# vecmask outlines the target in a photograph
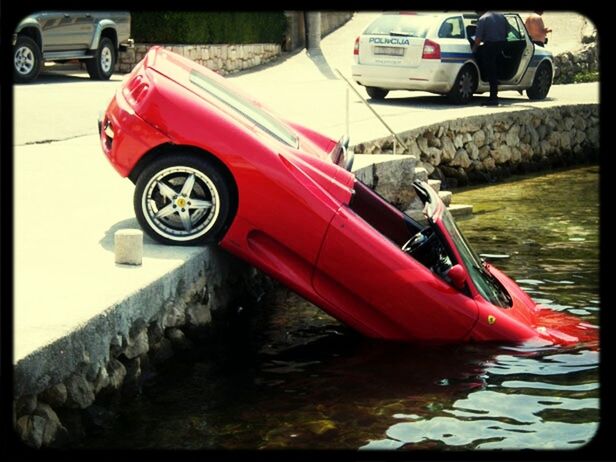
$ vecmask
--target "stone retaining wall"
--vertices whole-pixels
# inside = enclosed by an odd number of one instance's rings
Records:
[[[35,352],[19,361],[14,368],[14,426],[19,437],[31,447],[60,446],[69,441],[75,441],[84,436],[86,429],[111,412],[111,405],[138,393],[145,375],[153,370],[155,366],[172,357],[175,351],[190,348],[191,334],[212,331],[232,315],[237,304],[260,297],[271,281],[253,268],[217,248],[208,248],[184,264],[169,276],[152,283],[138,294],[120,302],[83,326],[45,348]]]
[[[402,133],[401,137],[409,149],[403,152],[399,145],[396,154],[410,154],[418,159],[417,166],[425,168],[431,178],[441,179],[447,188],[494,180],[511,174],[590,160],[599,153],[599,104],[581,104],[540,109],[529,109],[462,118],[415,129]],[[391,136],[356,145],[352,148],[357,154],[393,153],[393,141]]]
[[[251,68],[273,60],[281,55],[281,44],[259,44],[207,45],[195,44],[193,45],[160,45],[164,48],[179,54],[223,75]],[[116,72],[126,73],[131,71],[136,64],[143,59],[149,49],[156,44],[136,43],[135,47],[119,53],[116,68]]]
[[[597,42],[584,45],[582,49],[574,53],[569,51],[559,54],[554,57],[555,70],[554,75],[554,84],[559,84],[574,83],[574,75],[584,72],[599,71],[599,54]]]

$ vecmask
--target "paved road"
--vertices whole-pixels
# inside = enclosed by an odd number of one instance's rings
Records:
[[[46,72],[33,84],[14,86],[14,137],[15,360],[19,359],[37,347],[66,333],[120,299],[170,270],[195,253],[195,249],[160,246],[145,238],[144,266],[127,270],[113,264],[113,234],[116,229],[137,226],[132,207],[133,184],[117,175],[104,158],[98,142],[96,122],[98,112],[104,110],[123,77],[115,75],[110,82],[93,82],[79,69],[62,73],[54,71]],[[351,22],[322,40],[322,55],[310,55],[303,51],[288,55],[281,61],[256,71],[233,76],[232,80],[289,118],[298,120],[333,137],[339,137],[345,130],[346,86],[332,71],[337,68],[349,76],[354,38],[375,13],[363,13],[355,16]],[[478,106],[481,98],[467,107],[451,107],[444,98],[425,93],[393,92],[386,100],[372,105],[398,132],[441,120],[485,113],[493,109]],[[598,102],[598,84],[554,86],[547,101],[533,103],[514,92],[503,93],[507,105],[495,109],[501,111],[579,102]],[[350,93],[350,120],[352,143],[370,140],[388,134],[354,94]]]

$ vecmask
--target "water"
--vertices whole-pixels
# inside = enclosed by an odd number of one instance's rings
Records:
[[[241,328],[222,333],[220,341],[193,351],[190,358],[174,361],[144,387],[143,394],[125,406],[113,429],[82,441],[81,447],[242,449],[299,448],[416,450],[420,449],[574,449],[591,441],[599,425],[598,347],[596,343],[566,348],[492,345],[421,346],[372,341],[361,338],[315,307],[281,288],[268,298],[259,315],[243,323]],[[473,203],[476,214],[458,224],[478,252],[508,254],[511,258],[495,262],[537,300],[555,310],[571,312],[589,324],[599,325],[599,226],[598,167],[586,167],[453,194],[456,203]]]

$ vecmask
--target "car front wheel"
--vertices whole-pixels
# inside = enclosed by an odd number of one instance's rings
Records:
[[[537,70],[535,74],[532,86],[526,90],[528,98],[532,100],[541,100],[545,99],[548,93],[551,86],[552,74],[551,70],[549,65],[545,64],[541,64]]]
[[[448,94],[449,99],[456,104],[468,104],[471,100],[477,86],[477,79],[475,71],[470,67],[466,66],[460,71],[452,88]]]
[[[99,46],[93,58],[86,60],[86,68],[90,77],[96,80],[108,80],[113,75],[116,58],[116,52],[112,41],[108,37],[103,37],[100,41]]]
[[[176,245],[190,245],[214,243],[220,239],[231,220],[232,200],[230,185],[218,167],[208,159],[182,154],[163,157],[146,167],[137,180],[134,196],[134,207],[138,221],[147,234],[161,243]]]
[[[42,61],[42,56],[41,51],[36,42],[29,37],[25,36],[18,36],[13,52],[14,76],[15,83],[25,83],[33,81],[37,77],[40,72]]]
[[[382,88],[374,87],[366,87],[366,91],[368,94],[372,99],[381,100],[385,98],[389,92],[390,91]]]

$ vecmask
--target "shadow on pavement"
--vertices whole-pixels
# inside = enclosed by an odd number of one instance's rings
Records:
[[[386,107],[413,107],[413,106],[438,110],[448,110],[458,108],[462,109],[472,107],[481,107],[488,100],[488,96],[474,96],[470,103],[463,105],[454,104],[444,95],[422,95],[420,96],[414,96],[400,97],[390,96],[383,100],[378,100],[370,98],[366,100],[372,105]],[[537,109],[537,107],[528,104],[529,100],[526,96],[508,97],[499,96],[499,107],[511,106]],[[547,97],[544,102],[554,101],[554,99]]]
[[[317,67],[320,72],[329,80],[338,80],[338,77],[334,73],[322,52],[321,48],[312,49],[308,50],[307,55],[310,59]]]
[[[171,260],[176,259],[187,260],[194,252],[197,247],[193,246],[180,246],[164,245],[157,242],[150,237],[144,231],[143,240],[143,258],[154,258]],[[114,236],[116,231],[123,229],[136,229],[141,230],[140,226],[135,218],[128,218],[116,223],[106,230],[103,238],[98,241],[103,249],[114,254]],[[118,267],[124,267],[127,265],[118,265]]]

